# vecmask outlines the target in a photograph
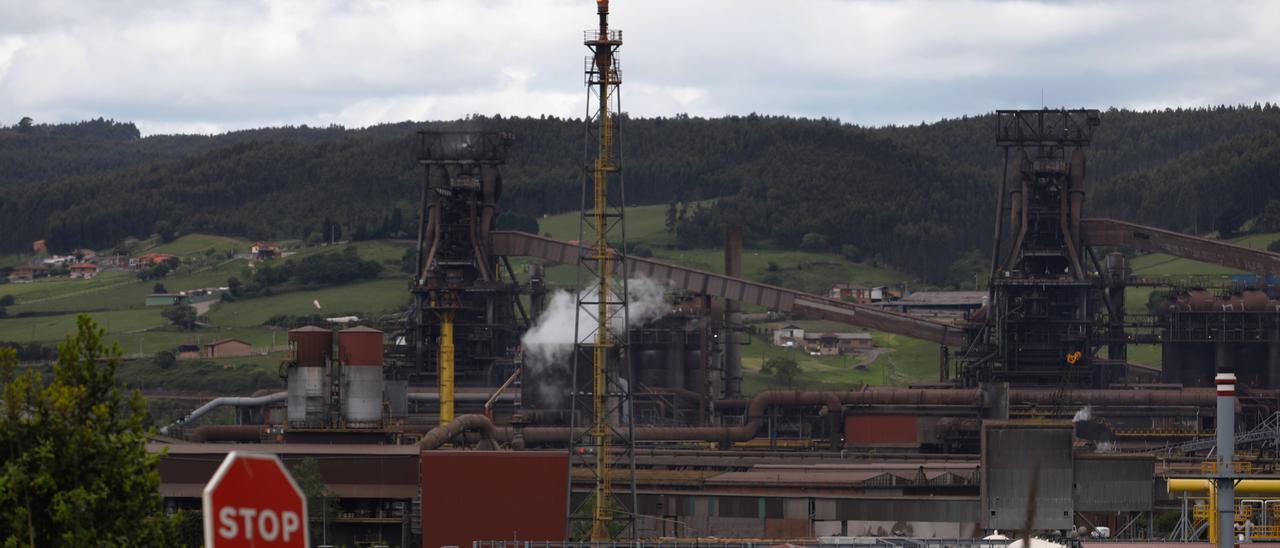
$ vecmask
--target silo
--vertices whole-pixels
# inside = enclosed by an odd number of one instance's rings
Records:
[[[296,426],[311,425],[318,425],[323,422],[326,414],[326,368],[332,352],[332,334],[330,330],[312,326],[289,330],[288,336],[293,354],[293,364],[288,371],[288,408],[287,415],[289,423]]]
[[[339,332],[339,360],[342,366],[344,382],[343,399],[343,415],[348,427],[376,426],[380,421],[382,413],[383,393],[383,332],[367,327],[353,327]]]

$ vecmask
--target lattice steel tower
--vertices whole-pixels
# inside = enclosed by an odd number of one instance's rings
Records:
[[[622,44],[622,32],[608,28],[608,0],[597,0],[598,28],[585,31],[584,43],[592,53],[586,58],[584,67],[588,98],[579,240],[581,244],[577,272],[578,285],[573,374],[570,455],[570,489],[575,460],[590,459],[594,482],[593,495],[575,504],[570,496],[567,533],[572,540],[586,532],[586,504],[590,503],[590,539],[595,540],[637,536],[634,520],[635,488],[631,386],[632,370],[627,348],[629,327],[626,266],[623,182],[618,142],[618,126],[621,116],[619,91],[621,80],[616,52]],[[625,496],[615,495],[613,483],[624,480],[628,487]],[[591,424],[589,429],[579,429],[579,423]]]

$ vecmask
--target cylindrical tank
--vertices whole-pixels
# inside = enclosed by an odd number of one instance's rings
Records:
[[[1268,309],[1269,300],[1265,292],[1255,289],[1247,289],[1242,292],[1241,297],[1246,311],[1255,312],[1264,311]]]
[[[1219,305],[1221,311],[1228,312],[1242,312],[1245,308],[1245,302],[1242,294],[1238,292],[1234,292],[1226,297],[1221,299]]]
[[[1193,289],[1188,294],[1187,301],[1192,311],[1203,312],[1215,311],[1219,309],[1220,301],[1209,292],[1203,289]]]
[[[369,327],[359,326],[340,331],[338,335],[340,359],[343,365],[376,366],[380,368],[383,363],[383,332]]]
[[[382,410],[383,394],[383,379],[381,367],[359,366],[351,366],[344,369],[345,379],[345,387],[343,401],[343,413],[348,427],[375,426],[380,422]]]
[[[1117,252],[1113,252],[1106,255],[1105,260],[1105,267],[1108,285],[1112,287],[1123,284],[1125,278],[1127,267],[1126,257],[1121,253]]]
[[[326,414],[325,406],[326,394],[325,369],[321,367],[295,367],[289,367],[287,383],[287,414],[289,423],[294,426],[313,426],[322,423]]]
[[[343,415],[349,427],[374,426],[380,421],[382,412],[383,392],[383,332],[367,327],[354,327],[339,332],[339,355],[343,370],[344,379],[343,402]]]
[[[331,357],[333,335],[330,330],[314,326],[307,326],[290,330],[288,334],[288,339],[294,350],[294,360],[300,367],[326,367],[326,360]]]

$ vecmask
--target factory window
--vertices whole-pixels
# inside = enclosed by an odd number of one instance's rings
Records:
[[[760,509],[759,498],[753,497],[719,497],[717,504],[717,517],[748,518],[758,518]]]

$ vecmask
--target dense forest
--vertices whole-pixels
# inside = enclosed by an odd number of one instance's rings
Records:
[[[516,136],[505,174],[504,210],[526,216],[567,211],[579,206],[584,132],[580,120],[549,118],[476,118],[451,122],[385,124],[363,129],[292,127],[247,130],[212,136],[141,136],[133,124],[99,120],[50,126],[26,119],[0,131],[0,250],[28,250],[32,240],[46,239],[54,250],[110,247],[126,237],[145,237],[162,225],[183,232],[206,232],[257,238],[304,238],[336,225],[347,234],[383,234],[391,227],[411,226],[422,175],[417,163],[417,130],[505,130]],[[717,244],[726,222],[744,226],[750,239],[786,246],[820,245],[861,258],[878,258],[934,283],[952,283],[970,274],[989,244],[1001,163],[992,114],[903,127],[865,128],[834,120],[752,115],[707,119],[685,116],[624,120],[622,142],[629,204],[656,204],[719,198],[714,205],[691,212],[677,229],[685,245]],[[1090,153],[1088,215],[1117,217],[1184,231],[1231,233],[1249,225],[1270,200],[1280,198],[1280,105],[1156,111],[1105,110]]]

